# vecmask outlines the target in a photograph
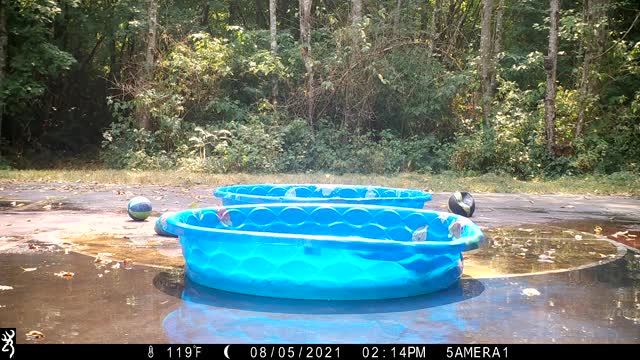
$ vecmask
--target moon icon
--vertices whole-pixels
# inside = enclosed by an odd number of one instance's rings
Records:
[[[228,359],[230,359],[228,352],[230,345],[227,345],[224,349],[224,356]]]

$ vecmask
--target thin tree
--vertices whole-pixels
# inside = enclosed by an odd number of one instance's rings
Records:
[[[428,48],[430,57],[431,56],[435,47],[435,43],[438,37],[437,33],[440,29],[440,15],[442,12],[442,0],[435,0],[434,9],[433,9],[429,23],[429,38],[430,40]]]
[[[352,0],[352,7],[351,11],[352,25],[355,25],[361,20],[362,16],[362,0]]]
[[[264,15],[263,0],[255,0],[256,21],[256,25],[258,29],[262,29],[267,26],[266,25],[266,20]]]
[[[148,24],[147,43],[146,54],[143,72],[143,77],[145,85],[152,80],[155,61],[157,21],[157,4],[156,0],[149,0],[148,13]],[[144,105],[141,112],[139,127],[146,130],[150,130],[152,129],[149,109]]]
[[[596,80],[593,75],[598,66],[598,61],[599,57],[595,54],[602,52],[606,38],[606,16],[607,0],[583,0],[583,19],[586,27],[583,33],[583,37],[581,45],[581,50],[583,58],[581,76],[579,82],[579,101],[578,114],[575,132],[576,139],[582,136],[589,100],[594,94],[594,89],[596,86]]]
[[[310,22],[312,0],[299,0],[300,33],[301,51],[306,71],[305,78],[305,93],[306,103],[307,121],[312,134],[314,130],[314,102],[313,79],[314,75],[313,70],[313,64],[311,56],[311,20]]]
[[[393,27],[394,31],[394,35],[397,36],[399,32],[399,29],[401,17],[402,4],[402,0],[396,0],[396,10],[394,16],[394,23]]]
[[[5,6],[5,0],[0,0],[0,142],[2,138],[2,131],[4,108],[4,97],[2,93],[6,68],[7,48],[8,41],[7,24],[6,18],[7,16]]]
[[[499,61],[500,54],[502,51],[502,42],[503,20],[503,16],[505,4],[505,0],[499,0],[496,8],[495,27],[493,47],[493,60],[494,64],[493,68],[494,70],[491,74],[491,87],[492,91],[496,91],[496,72],[495,70]]]
[[[270,44],[272,55],[275,59],[277,55],[277,17],[277,0],[269,0],[270,30]],[[274,73],[272,80],[272,92],[271,96],[272,98],[272,104],[275,110],[277,103],[278,87],[276,75]]]
[[[209,21],[209,17],[210,7],[209,0],[204,0],[203,3],[203,8],[201,16],[200,25],[204,27],[208,27]]]
[[[483,0],[483,13],[481,27],[481,42],[480,46],[481,68],[481,87],[482,99],[481,99],[483,118],[483,124],[485,129],[491,128],[490,117],[492,95],[491,80],[492,66],[491,35],[493,4],[493,0]]]
[[[556,98],[557,87],[556,80],[557,57],[558,49],[559,6],[559,0],[550,0],[550,18],[549,45],[548,54],[544,59],[544,67],[547,74],[547,80],[545,100],[545,130],[546,134],[547,150],[550,155],[554,157],[555,141]]]

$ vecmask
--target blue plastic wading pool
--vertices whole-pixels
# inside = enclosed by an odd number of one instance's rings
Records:
[[[216,189],[213,194],[222,199],[223,205],[305,202],[310,203],[341,203],[394,206],[420,209],[424,207],[424,203],[433,199],[429,193],[417,190],[381,187],[349,185],[319,184],[252,184],[223,187]]]
[[[427,293],[449,287],[458,280],[462,273],[462,252],[477,248],[484,236],[479,228],[468,219],[453,214],[424,210],[348,204],[301,204],[286,204],[240,205],[182,211],[167,218],[167,230],[179,236],[186,263],[186,274],[191,280],[204,286],[232,292],[272,297],[300,299],[342,300],[398,298]]]

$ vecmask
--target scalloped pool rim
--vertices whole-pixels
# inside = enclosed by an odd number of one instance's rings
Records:
[[[339,184],[283,184],[265,183],[263,184],[249,184],[233,185],[216,188],[213,192],[214,196],[222,199],[224,205],[262,204],[267,203],[290,203],[294,202],[317,203],[356,204],[369,205],[381,205],[397,207],[415,208],[420,209],[424,207],[424,203],[428,202],[432,200],[432,195],[428,192],[412,189],[377,186]],[[257,187],[274,188],[285,188],[288,190],[294,188],[307,188],[314,187],[317,189],[333,189],[338,188],[360,190],[391,191],[413,194],[410,196],[362,197],[337,197],[333,196],[313,197],[262,195],[256,195],[248,193],[239,193],[237,189],[253,189]]]

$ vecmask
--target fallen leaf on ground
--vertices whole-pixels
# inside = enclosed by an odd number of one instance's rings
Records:
[[[34,330],[30,331],[26,334],[26,335],[29,341],[30,340],[39,339],[44,338],[44,334],[42,332]]]
[[[12,290],[14,288],[11,286],[0,285],[0,291],[8,290]]]
[[[619,237],[617,236],[622,236],[627,237],[628,233],[628,231],[619,231],[611,235],[612,237],[617,238]]]
[[[113,261],[114,260],[109,259],[105,259],[100,257],[96,257],[96,258],[94,261],[94,263],[99,264],[97,265],[102,266],[107,265]]]
[[[598,235],[602,235],[603,228],[600,226],[595,226],[594,231],[595,234]]]
[[[523,290],[522,289],[522,294],[523,294],[530,297],[533,296],[538,296],[542,294],[536,289],[534,288],[527,288]]]
[[[58,273],[55,273],[55,275],[66,279],[70,279],[74,277],[74,272],[62,271]]]

